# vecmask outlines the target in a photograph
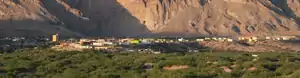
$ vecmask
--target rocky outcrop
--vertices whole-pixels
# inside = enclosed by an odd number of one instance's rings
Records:
[[[29,34],[33,35],[38,34],[43,35],[48,35],[54,33],[61,33],[70,36],[158,36],[162,35],[173,36],[232,36],[245,35],[243,36],[252,35],[300,35],[299,31],[300,19],[300,1],[296,0],[2,0],[0,4],[0,13],[2,22],[0,22],[1,34],[10,35],[24,35]]]

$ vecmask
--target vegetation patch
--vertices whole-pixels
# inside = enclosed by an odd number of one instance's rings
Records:
[[[82,77],[83,78],[89,77],[102,78],[112,77],[113,78],[186,78],[213,78],[217,77],[228,78],[270,78],[277,77],[284,78],[299,77],[300,65],[299,67],[300,62],[298,61],[299,53],[254,53],[222,52],[211,52],[189,53],[166,53],[160,54],[134,53],[105,53],[96,51],[86,50],[85,52],[69,51],[55,51],[48,49],[28,49],[24,50],[18,50],[12,53],[4,54],[0,55],[0,77],[32,78],[49,77],[72,78]]]

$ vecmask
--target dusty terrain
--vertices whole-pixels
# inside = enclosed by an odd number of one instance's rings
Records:
[[[275,41],[271,40],[269,41],[261,41],[253,43],[251,44],[253,45],[245,45],[241,43],[235,42],[221,42],[217,41],[207,42],[201,42],[200,44],[204,46],[219,50],[224,51],[224,50],[231,51],[249,52],[300,52],[300,42],[298,41]]]
[[[298,0],[0,0],[0,32],[1,36],[20,36],[49,35],[55,33],[59,33],[65,36],[155,36],[159,35],[176,36],[208,36],[206,35],[219,36],[256,35],[300,35],[299,31],[300,1]]]

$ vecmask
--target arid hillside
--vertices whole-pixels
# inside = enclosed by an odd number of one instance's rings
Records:
[[[0,0],[0,32],[1,36],[25,36],[46,35],[50,35],[55,33],[59,33],[64,36],[158,36],[162,35],[173,36],[232,36],[245,35],[243,36],[252,35],[300,35],[300,0]]]

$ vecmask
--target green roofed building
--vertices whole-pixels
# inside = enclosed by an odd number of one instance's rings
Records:
[[[133,44],[139,44],[141,42],[138,40],[131,40],[130,43]]]

